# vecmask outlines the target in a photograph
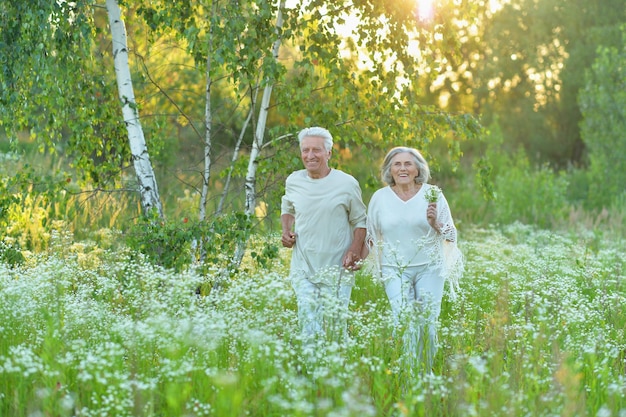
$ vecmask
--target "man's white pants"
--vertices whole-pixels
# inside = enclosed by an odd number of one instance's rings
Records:
[[[348,309],[354,280],[353,273],[345,271],[336,275],[336,279],[326,279],[322,282],[313,282],[308,278],[302,275],[298,275],[292,278],[292,286],[296,295],[298,307],[298,317],[302,333],[303,342],[310,343],[325,337],[341,340],[347,333],[347,323]]]

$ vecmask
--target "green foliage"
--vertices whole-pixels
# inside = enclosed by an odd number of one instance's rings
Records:
[[[11,206],[17,204],[19,200],[12,190],[15,177],[6,177],[2,176],[0,179],[0,230],[5,230],[8,225],[9,217],[9,213]],[[2,237],[0,234],[0,238]]]
[[[505,163],[509,162],[502,159],[504,138],[497,116],[483,133],[486,133],[479,138],[483,139],[479,142],[475,141],[473,145],[476,146],[484,147],[484,152],[480,153],[474,160],[473,167],[476,172],[476,181],[483,197],[486,200],[491,200],[495,197],[494,180],[496,174],[506,169]]]
[[[444,75],[431,77],[424,92],[431,103],[442,102],[447,111],[472,111],[480,114],[487,124],[498,117],[506,139],[505,148],[513,153],[520,146],[524,147],[531,161],[564,168],[571,164],[582,165],[586,163],[585,149],[579,128],[582,113],[575,99],[585,84],[584,73],[593,63],[598,45],[621,47],[623,43],[616,28],[626,20],[626,11],[622,0],[608,0],[591,3],[585,0],[516,0],[497,2],[442,2],[441,14],[446,16],[445,22],[457,26],[459,43],[456,47],[440,48],[432,53],[445,56],[449,71]]]
[[[141,217],[139,221],[126,232],[126,242],[129,247],[146,255],[149,260],[154,263],[169,268],[180,270],[187,266],[191,263],[191,248],[192,234],[189,227],[182,223],[167,222]]]
[[[597,57],[592,67],[587,73],[585,89],[580,92],[579,100],[584,118],[581,124],[582,137],[588,149],[590,164],[588,173],[589,183],[587,206],[593,208],[609,207],[624,199],[626,195],[626,163],[624,157],[626,151],[626,83],[626,26],[622,26],[622,49],[605,47],[598,48]]]
[[[39,172],[35,167],[22,162],[23,157],[15,153],[0,154],[4,164],[0,167],[0,240],[3,244],[2,252],[5,259],[20,260],[20,251],[36,251],[47,250],[52,232],[62,224],[66,226],[56,209],[62,204],[66,198],[67,177],[61,172],[53,174]]]
[[[524,152],[521,150],[511,159],[505,155],[504,158],[509,160],[508,167],[498,173],[495,182],[495,192],[496,198],[493,203],[493,223],[510,224],[517,221],[545,228],[552,227],[566,218],[570,206],[567,200],[568,179],[563,173],[556,173],[546,165],[535,169],[529,161]]]
[[[40,150],[60,155],[68,160],[76,170],[76,176],[88,183],[100,185],[115,183],[122,168],[129,160],[128,153],[129,148],[120,114],[115,83],[111,82],[112,66],[94,46],[100,39],[96,23],[101,12],[90,3],[82,0],[70,3],[34,0],[27,5],[22,2],[3,2],[0,8],[3,24],[0,34],[0,71],[3,75],[0,85],[0,135],[4,130],[11,141],[26,133],[36,142]]]
[[[564,158],[583,163],[575,125],[579,117],[573,97],[582,84],[582,74],[596,56],[595,45],[603,45],[587,83],[603,89],[585,91],[585,122],[591,167],[587,181],[570,181],[569,195],[577,202],[585,199],[588,191],[590,208],[620,204],[622,162],[599,156],[623,154],[594,148],[593,142],[620,151],[620,143],[611,142],[623,128],[619,116],[623,74],[608,71],[624,58],[615,34],[615,23],[624,17],[619,0],[596,3],[516,0],[493,13],[486,3],[466,2],[439,9],[433,22],[418,21],[412,2],[365,1],[351,2],[296,2],[283,9],[284,25],[276,34],[277,2],[214,2],[210,5],[192,0],[173,2],[162,1],[119,2],[140,17],[128,25],[133,75],[145,124],[151,155],[157,156],[159,182],[168,181],[163,193],[174,201],[183,182],[189,190],[200,189],[201,175],[197,175],[204,144],[202,123],[207,75],[211,76],[212,134],[212,169],[218,172],[228,164],[223,156],[238,137],[256,89],[270,82],[274,87],[265,143],[258,165],[256,188],[258,200],[267,205],[268,218],[276,218],[285,175],[301,167],[292,135],[303,126],[317,124],[330,128],[338,144],[330,163],[355,175],[364,187],[364,195],[379,186],[378,167],[369,162],[377,161],[392,145],[410,145],[424,150],[435,168],[449,162],[453,171],[463,156],[478,175],[471,183],[487,198],[497,193],[500,201],[491,207],[500,222],[517,219],[553,225],[538,209],[503,200],[505,195],[516,197],[517,178],[535,178],[547,190],[562,187],[562,174],[549,178],[549,169],[514,165],[511,173],[502,154],[524,145],[530,161],[552,159],[565,166]],[[79,184],[121,185],[120,170],[128,165],[128,148],[115,91],[105,12],[86,1],[57,3],[35,0],[26,6],[23,2],[3,2],[0,11],[5,24],[0,36],[0,61],[2,73],[0,123],[12,142],[25,135],[60,158],[71,158]],[[501,141],[488,152],[462,155],[462,141],[476,141],[483,136],[479,118],[468,113],[487,113],[487,119],[502,126]],[[235,170],[229,209],[240,210],[247,151],[253,134],[244,131],[244,141]],[[72,207],[69,198],[31,200],[75,219],[88,215]],[[476,213],[483,205],[483,199],[456,183],[466,204],[456,204],[459,211],[468,206]],[[357,18],[348,37],[337,31],[348,20],[347,9]],[[212,199],[218,196],[223,178],[213,175],[210,183]],[[282,44],[278,60],[270,56],[271,44],[280,37]],[[184,238],[171,231],[173,247],[184,247]],[[170,206],[171,218],[180,217],[179,207]],[[439,101],[440,93],[449,97],[447,107]],[[618,98],[613,110],[607,97]],[[420,45],[413,52],[406,45]],[[48,223],[57,216],[46,214]],[[561,209],[551,215],[562,217]]]
[[[482,195],[485,200],[490,200],[494,198],[495,192],[493,182],[493,178],[492,174],[493,168],[490,162],[486,158],[480,157],[474,162],[474,167],[477,172],[478,187],[480,190]]]
[[[444,191],[451,205],[455,219],[461,222],[486,226],[490,224],[510,224],[516,222],[535,225],[545,228],[557,228],[567,224],[568,214],[577,201],[571,199],[572,191],[570,185],[575,172],[556,171],[547,165],[537,166],[531,162],[523,149],[518,149],[517,153],[510,155],[504,147],[505,137],[496,118],[490,125],[482,141],[473,143],[474,150],[479,156],[474,159],[472,166],[475,176],[460,177],[453,188],[446,187]],[[466,165],[461,169],[461,173],[467,174],[470,170]]]
[[[251,248],[249,253],[251,258],[254,262],[256,266],[262,269],[266,269],[270,267],[273,260],[277,259],[279,256],[279,246],[275,243],[265,241],[260,248],[251,241]]]
[[[25,262],[25,258],[20,248],[15,246],[14,244],[8,244],[3,241],[0,241],[0,262],[8,265],[12,267],[21,265]]]
[[[250,235],[252,224],[248,216],[241,212],[233,212],[226,215],[214,217],[206,221],[193,221],[187,218],[177,221],[163,221],[156,218],[141,217],[125,234],[126,243],[129,247],[145,255],[150,262],[177,271],[182,271],[192,266],[206,275],[221,274],[224,270],[232,274],[239,268],[241,259],[237,257],[244,244],[248,239]],[[277,246],[271,244],[252,251],[250,255],[256,266],[267,266],[277,255]]]

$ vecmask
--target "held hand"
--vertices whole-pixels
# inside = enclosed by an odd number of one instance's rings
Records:
[[[290,231],[288,232],[283,232],[281,240],[283,246],[288,248],[292,248],[294,246],[296,239],[296,234]]]
[[[342,263],[344,268],[353,271],[359,270],[361,267],[361,259],[359,255],[350,250],[344,255],[343,261]]]

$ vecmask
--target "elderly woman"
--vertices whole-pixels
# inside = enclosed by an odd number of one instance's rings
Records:
[[[381,171],[382,179],[388,185],[376,191],[370,200],[367,219],[368,241],[379,276],[383,283],[390,303],[394,324],[405,329],[403,336],[404,354],[413,366],[430,372],[437,347],[436,325],[440,313],[445,279],[451,280],[452,296],[463,269],[462,255],[457,247],[457,233],[447,201],[440,189],[427,183],[430,177],[430,171],[426,161],[419,151],[406,147],[396,147],[390,150],[384,159]],[[425,349],[425,363],[421,360]]]

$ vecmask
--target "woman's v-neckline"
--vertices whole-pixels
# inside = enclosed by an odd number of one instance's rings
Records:
[[[391,185],[390,187],[389,185],[389,189],[392,194],[400,201],[405,204],[408,203],[420,194],[420,193],[424,187],[424,184],[422,184],[418,191],[412,196],[408,199],[407,200],[403,200],[394,190]]]

